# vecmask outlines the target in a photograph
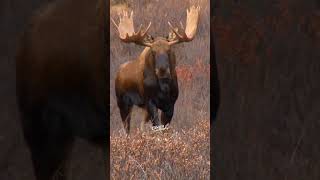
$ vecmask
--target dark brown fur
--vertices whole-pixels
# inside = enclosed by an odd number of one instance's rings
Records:
[[[174,112],[174,105],[178,97],[178,86],[175,68],[176,64],[175,54],[169,45],[167,40],[163,38],[157,38],[151,47],[145,48],[138,58],[133,61],[128,62],[122,65],[121,66],[116,76],[115,83],[115,88],[118,105],[123,123],[127,133],[130,131],[130,115],[133,105],[136,105],[145,109],[145,115],[143,123],[148,121],[151,117],[152,123],[155,126],[160,125],[160,122],[158,118],[158,109],[161,109],[161,124],[166,125],[170,123]],[[161,68],[156,67],[158,55],[168,55],[168,59],[165,59],[169,64],[168,68]],[[169,90],[167,91],[162,90],[160,80],[163,78],[167,78],[169,86]]]
[[[106,30],[105,1],[101,0],[57,0],[38,12],[31,20],[30,25],[24,33],[17,57],[17,96],[25,138],[31,152],[36,178],[40,180],[48,180],[56,176],[60,179],[65,179],[64,165],[75,137],[81,137],[101,147],[106,144],[107,134],[107,81],[108,77],[106,52],[108,47],[105,37]]]

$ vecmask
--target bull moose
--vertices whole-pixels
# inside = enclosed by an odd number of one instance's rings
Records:
[[[108,30],[106,14],[107,5],[105,0],[58,0],[52,2],[35,14],[31,20],[23,35],[16,59],[16,78],[17,98],[25,140],[30,149],[36,180],[65,179],[66,161],[71,150],[74,139],[79,137],[86,140],[98,148],[105,147],[107,152],[108,128],[107,96],[108,92],[107,84],[109,76],[109,69],[107,61],[107,51],[109,47],[108,34]],[[102,159],[106,159],[106,167],[109,163],[106,154]]]
[[[161,129],[169,125],[172,119],[174,111],[174,106],[179,94],[176,71],[175,72],[176,60],[174,51],[171,47],[176,44],[184,42],[189,42],[193,40],[195,36],[198,24],[200,7],[192,6],[187,12],[186,27],[181,33],[178,28],[174,28],[169,21],[168,23],[171,30],[167,38],[161,37],[154,38],[147,33],[152,23],[150,22],[145,30],[141,30],[141,24],[138,32],[135,32],[133,22],[133,10],[130,14],[124,10],[119,16],[120,20],[119,25],[111,18],[118,31],[120,39],[126,43],[133,43],[146,47],[137,59],[125,63],[121,65],[116,75],[115,82],[115,89],[117,102],[121,117],[127,136],[130,131],[130,126],[131,112],[134,105],[138,106],[145,111],[142,126],[151,119],[153,129]],[[158,112],[159,108],[161,111],[161,118],[159,121]]]

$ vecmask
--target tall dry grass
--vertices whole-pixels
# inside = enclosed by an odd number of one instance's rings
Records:
[[[134,109],[133,116],[131,120],[131,133],[129,139],[126,138],[115,98],[114,83],[115,74],[120,65],[125,62],[135,59],[144,48],[133,44],[125,44],[119,40],[117,33],[112,25],[110,27],[111,60],[110,83],[110,102],[111,120],[110,124],[111,136],[111,178],[117,179],[209,179],[210,156],[209,133],[209,120],[210,106],[209,95],[210,76],[209,78],[210,66],[209,62],[210,54],[210,21],[209,0],[203,0],[198,2],[201,7],[200,21],[196,38],[192,42],[177,45],[174,47],[177,58],[177,70],[179,85],[179,97],[176,103],[174,115],[169,131],[164,133],[153,133],[149,132],[142,134],[138,129],[141,121],[140,116],[140,112],[138,108]],[[131,1],[124,4],[118,4],[114,3],[111,7],[111,16],[118,22],[117,11],[124,9],[129,9],[134,11],[134,19],[136,28],[140,24],[147,25],[150,20],[152,23],[149,33],[155,36],[166,36],[169,31],[167,20],[178,25],[181,20],[185,25],[186,13],[186,8],[190,6],[190,1],[173,0],[157,1],[139,0]]]
[[[209,179],[210,170],[209,145],[209,135],[210,129],[209,120],[200,120],[193,128],[186,131],[183,130],[180,132],[174,130],[169,132],[159,133],[143,133],[137,132],[131,135],[130,138],[125,138],[119,133],[113,133],[111,137],[111,168],[112,170],[111,175],[112,179]]]

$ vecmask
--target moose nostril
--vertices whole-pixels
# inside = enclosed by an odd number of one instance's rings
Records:
[[[170,79],[171,77],[170,69],[168,68],[160,68],[155,70],[156,74],[158,77],[158,78],[163,79]]]
[[[157,75],[161,76],[161,75],[165,74],[165,70],[162,68],[157,68],[155,71]]]
[[[166,72],[166,70],[164,69],[160,69],[160,73],[163,74],[167,73]]]

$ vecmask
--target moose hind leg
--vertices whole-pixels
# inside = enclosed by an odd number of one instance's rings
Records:
[[[117,102],[120,113],[120,114],[124,128],[127,134],[127,136],[130,132],[130,127],[131,113],[133,105],[132,99],[131,99],[130,95],[125,95],[117,98]]]
[[[128,135],[130,132],[130,126],[131,114],[132,106],[128,107],[130,106],[123,106],[118,108],[120,108],[120,113],[123,125],[126,132]]]
[[[158,110],[155,104],[151,101],[149,101],[147,107],[148,112],[150,115],[153,127],[154,126],[158,126],[160,125],[158,113]]]

